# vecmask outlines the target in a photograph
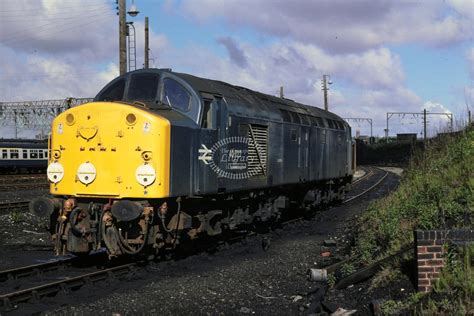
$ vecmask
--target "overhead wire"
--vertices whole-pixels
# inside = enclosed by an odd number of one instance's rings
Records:
[[[41,32],[45,27],[47,28],[50,26],[58,27],[59,26],[67,25],[71,23],[71,19],[68,19],[68,22],[58,24],[54,22],[50,22],[45,24],[34,26],[24,29],[11,33],[7,34],[7,36],[12,36],[12,35],[24,33],[29,31],[32,30],[41,28]],[[15,40],[15,37],[8,37],[5,39],[0,39],[0,43],[4,43],[13,40]],[[92,15],[87,17],[86,19],[88,19],[92,17],[102,16],[102,14],[95,14],[97,15]],[[78,17],[73,21],[77,21],[77,19],[83,19],[83,17]]]
[[[111,7],[109,6],[100,6],[102,7],[92,8],[84,8],[80,10],[77,10],[77,12],[66,12],[65,13],[64,8],[60,7],[58,8],[60,9],[53,12],[49,12],[44,9],[38,10],[37,9],[37,13],[27,12],[25,12],[29,14],[18,14],[14,15],[10,14],[0,14],[0,17],[4,18],[13,17],[34,17],[39,15],[44,16],[65,15],[71,15],[79,13],[83,13],[92,12],[99,10],[107,9],[111,9]]]
[[[79,23],[72,26],[61,29],[50,30],[50,28],[40,30],[34,34],[37,35],[46,31],[50,32],[48,33],[49,35],[53,34],[62,33],[67,30],[70,30],[85,26],[96,22],[103,19],[100,18],[96,18],[86,23]],[[32,40],[31,36],[26,35],[15,38],[13,38],[6,40],[0,41],[0,44],[9,42],[8,44],[19,42],[26,40]]]
[[[34,11],[38,11],[45,10],[45,8],[43,7],[37,7],[39,8],[23,9],[16,9],[4,10],[0,10],[0,13],[5,12],[17,12]],[[57,8],[63,9],[78,8],[85,7],[84,0],[82,0],[81,3],[73,6],[60,6]],[[87,8],[96,7],[100,7],[109,6],[109,4],[107,3],[104,3],[100,4],[87,4]],[[90,1],[97,2],[96,0],[92,0]]]

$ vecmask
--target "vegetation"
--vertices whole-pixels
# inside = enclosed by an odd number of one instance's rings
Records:
[[[413,242],[413,229],[424,229],[472,228],[474,221],[474,129],[470,128],[456,135],[444,136],[431,142],[427,148],[416,152],[412,158],[397,191],[387,197],[372,204],[362,218],[355,251],[359,253],[364,262],[369,263],[396,252],[403,246]],[[418,306],[416,311],[422,314],[451,313],[451,307],[457,311],[464,309],[472,312],[473,305],[470,301],[473,296],[474,280],[470,263],[473,254],[468,251],[462,251],[455,255],[448,265],[429,299],[421,300],[418,294],[406,302],[387,302],[387,310]]]
[[[437,282],[432,293],[425,302],[423,300],[413,308],[421,315],[472,315],[474,312],[474,269],[472,266],[472,259],[474,259],[474,246],[459,248],[453,248],[448,251],[447,257],[447,263],[440,278]]]

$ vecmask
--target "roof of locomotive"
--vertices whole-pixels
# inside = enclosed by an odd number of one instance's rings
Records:
[[[198,92],[219,95],[225,98],[229,107],[229,111],[242,114],[250,112],[251,115],[255,117],[263,116],[267,117],[274,113],[275,118],[280,118],[281,114],[278,110],[288,110],[304,114],[333,119],[343,120],[335,114],[314,106],[305,105],[289,99],[277,97],[259,92],[243,87],[216,80],[202,78],[188,74],[171,72],[185,81]]]
[[[247,88],[234,85],[221,81],[203,78],[188,74],[175,72],[170,69],[162,69],[151,68],[147,69],[142,69],[133,71],[116,78],[105,87],[99,93],[96,98],[113,83],[121,78],[126,78],[136,73],[157,73],[161,75],[165,73],[168,76],[177,78],[187,83],[198,95],[209,94],[225,98],[228,106],[228,110],[231,114],[264,119],[281,120],[283,115],[282,110],[317,117],[341,121],[345,123],[338,115],[314,106],[305,105],[289,99],[277,97],[252,90]]]

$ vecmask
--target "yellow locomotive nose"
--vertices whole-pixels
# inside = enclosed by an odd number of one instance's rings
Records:
[[[156,198],[167,197],[169,193],[170,124],[167,119],[137,107],[120,103],[106,102],[92,102],[70,109],[55,118],[52,125],[51,156],[48,169],[48,177],[51,183],[50,190],[52,194],[58,195],[121,198],[138,198],[143,197]]]

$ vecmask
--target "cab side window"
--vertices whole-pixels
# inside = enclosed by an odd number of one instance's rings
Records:
[[[191,103],[191,96],[189,92],[180,84],[174,80],[169,78],[165,78],[163,84],[163,89],[162,102],[169,105],[173,108],[185,113],[190,111]]]
[[[217,122],[216,121],[217,117],[216,116],[216,104],[210,100],[204,99],[203,114],[202,116],[201,127],[207,129],[216,129]]]
[[[182,113],[191,119],[196,123],[199,124],[199,119],[201,108],[201,104],[197,96],[191,92],[192,89],[183,84],[176,80],[169,77],[165,77],[163,81],[161,96],[161,102]]]

